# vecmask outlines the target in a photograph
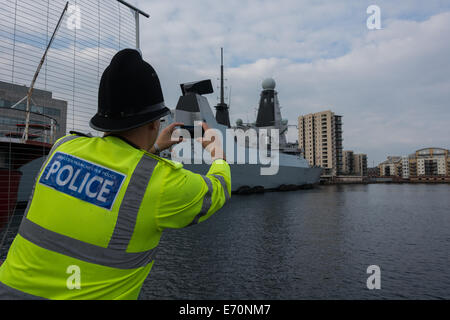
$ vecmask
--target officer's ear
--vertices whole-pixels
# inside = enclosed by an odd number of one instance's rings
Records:
[[[160,124],[159,120],[155,120],[157,121],[154,121],[148,124],[148,126],[149,130],[154,131],[159,131],[159,124]]]

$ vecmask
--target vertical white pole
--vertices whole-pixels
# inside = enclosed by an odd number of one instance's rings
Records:
[[[139,49],[140,49],[140,32],[139,19],[140,13],[137,11],[135,11],[134,14],[135,14],[136,32],[136,48]]]

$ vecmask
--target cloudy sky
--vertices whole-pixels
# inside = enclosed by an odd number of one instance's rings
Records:
[[[276,80],[283,116],[294,126],[299,115],[326,110],[331,110],[344,117],[344,149],[369,154],[369,167],[382,161],[389,155],[406,155],[420,148],[432,146],[450,148],[450,15],[450,1],[422,0],[379,1],[293,0],[210,1],[202,0],[175,1],[159,0],[130,0],[129,2],[150,14],[150,19],[141,18],[141,46],[145,59],[151,63],[159,73],[167,104],[173,108],[178,100],[180,83],[209,78],[217,85],[220,72],[220,47],[224,47],[227,86],[231,91],[231,120],[254,121],[262,80],[270,76]],[[367,7],[377,5],[381,11],[381,30],[368,30],[367,25]],[[218,91],[208,97],[212,106],[216,103]],[[295,128],[290,133],[290,139],[296,139]]]

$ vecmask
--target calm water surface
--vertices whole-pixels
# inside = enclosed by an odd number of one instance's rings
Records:
[[[450,185],[412,185],[379,184],[365,185],[319,186],[312,190],[245,196],[233,196],[229,203],[206,222],[181,230],[167,230],[162,237],[154,266],[142,290],[140,299],[450,299]],[[367,290],[367,268],[371,265],[378,265],[381,270],[381,290]]]

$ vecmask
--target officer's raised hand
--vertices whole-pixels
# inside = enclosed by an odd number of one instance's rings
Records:
[[[183,138],[181,137],[177,140],[173,140],[172,138],[173,132],[177,129],[175,128],[184,125],[183,123],[179,122],[174,122],[162,130],[157,139],[154,146],[151,148],[150,152],[153,153],[158,153],[169,148],[174,145],[179,143],[183,141]]]

